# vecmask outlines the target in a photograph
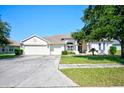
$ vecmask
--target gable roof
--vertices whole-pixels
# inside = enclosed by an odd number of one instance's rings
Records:
[[[51,44],[64,44],[65,43],[64,40],[61,39],[73,39],[71,36],[71,34],[59,34],[61,35],[56,35],[44,37],[45,39],[51,42]]]
[[[36,35],[33,35],[21,41],[21,43],[26,41],[34,37],[36,37],[47,42],[47,43],[51,43],[49,41],[42,37],[40,37]]]

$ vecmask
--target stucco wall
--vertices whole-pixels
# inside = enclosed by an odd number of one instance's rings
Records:
[[[52,55],[61,55],[62,51],[64,51],[64,45],[51,45],[50,48],[51,52],[49,53]]]

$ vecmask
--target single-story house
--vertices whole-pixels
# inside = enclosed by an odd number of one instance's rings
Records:
[[[57,35],[45,37],[41,37],[36,35],[33,35],[27,38],[22,41],[21,42],[21,47],[24,51],[24,55],[61,55],[62,51],[66,50],[68,51],[72,51],[76,53],[74,54],[85,53],[89,54],[89,50],[92,48],[94,48],[99,51],[97,52],[100,54],[108,54],[109,47],[112,46],[112,42],[110,41],[94,42],[82,43],[82,44],[77,42],[77,41],[72,38],[70,34],[65,34],[67,35]]]
[[[16,48],[20,48],[20,43],[16,41],[9,39],[8,38],[9,44],[2,46],[0,46],[0,54],[14,54],[16,52],[14,52]]]
[[[104,40],[106,41],[98,41],[88,42],[87,45],[87,54],[90,54],[89,51],[91,48],[95,48],[97,50],[96,54],[109,54],[110,45],[111,47],[113,45],[113,41],[108,41]]]
[[[117,50],[121,50],[121,45],[119,41],[115,40],[113,40],[113,45],[116,46]]]

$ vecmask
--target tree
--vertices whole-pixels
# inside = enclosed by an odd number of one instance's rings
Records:
[[[91,54],[94,55],[95,55],[95,52],[99,52],[94,48],[92,48],[88,51],[93,53]]]
[[[81,30],[77,30],[77,32],[74,32],[70,35],[79,42],[83,40],[84,38],[85,40],[85,35],[84,34]]]
[[[111,6],[105,5],[99,6],[101,5],[93,5],[95,6],[90,5],[84,12],[84,16],[81,18],[84,23],[85,24],[80,33],[84,33],[85,37],[86,40],[90,41],[94,41],[94,40],[98,41],[102,41],[106,39],[108,40],[112,40],[115,39],[119,41],[121,45],[121,57],[124,58],[124,6],[119,5],[115,5]]]
[[[3,22],[0,18],[0,46],[2,46],[8,44],[9,44],[9,42],[7,38],[9,38],[10,32],[10,28],[11,28],[8,24],[7,22]]]

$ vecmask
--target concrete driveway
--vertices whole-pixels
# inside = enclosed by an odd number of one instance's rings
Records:
[[[4,59],[0,60],[0,87],[34,87],[32,88],[37,87],[72,87],[79,86],[73,82],[73,81],[68,78],[62,73],[58,70],[58,66],[60,58],[60,56],[23,56],[23,57],[7,59]]]

